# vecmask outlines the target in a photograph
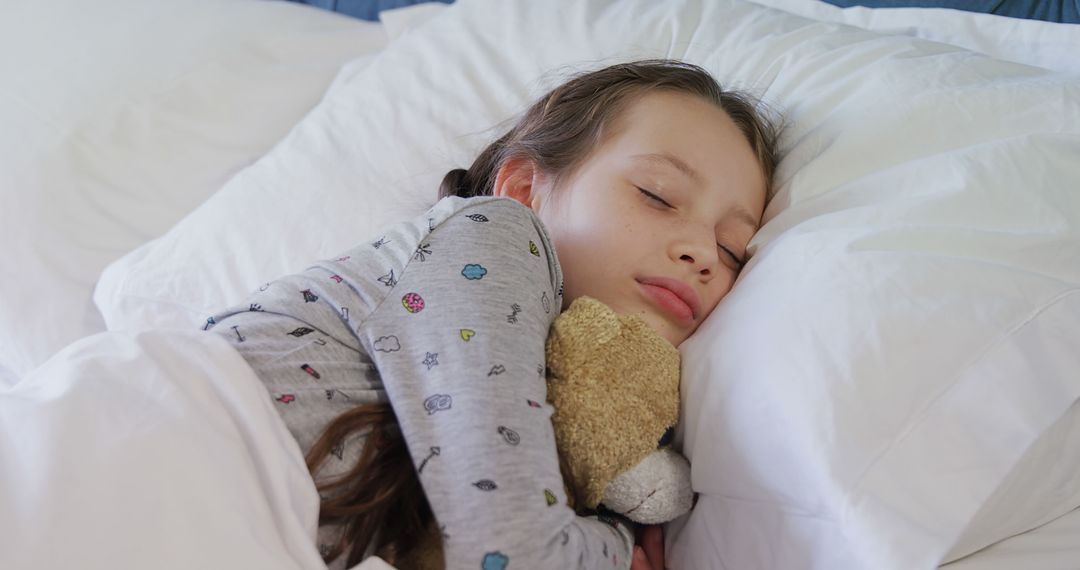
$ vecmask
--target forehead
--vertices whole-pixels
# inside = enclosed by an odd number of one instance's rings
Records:
[[[744,135],[726,112],[716,104],[697,96],[669,91],[652,91],[636,97],[614,118],[607,141],[625,146],[634,144],[655,146],[686,161],[697,158],[704,160],[712,151],[723,150],[750,149]]]
[[[729,195],[755,213],[764,208],[765,180],[755,152],[741,130],[724,110],[712,102],[684,93],[658,91],[644,94],[629,104],[617,117],[606,139],[597,151],[609,159],[634,169],[676,178],[697,189]]]

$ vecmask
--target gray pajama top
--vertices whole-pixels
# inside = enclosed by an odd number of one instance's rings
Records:
[[[390,401],[442,535],[447,569],[510,570],[629,568],[634,533],[624,523],[605,517],[578,517],[566,504],[546,394],[544,342],[550,326],[562,307],[562,274],[554,249],[539,218],[528,208],[511,199],[499,197],[442,198],[427,212],[333,259],[318,262],[305,271],[267,283],[241,305],[211,316],[203,328],[228,337],[264,382],[279,412],[305,454],[333,418],[358,404]],[[339,475],[354,464],[364,441],[362,435],[347,441],[316,476]],[[320,527],[319,542],[329,541],[338,529]]]

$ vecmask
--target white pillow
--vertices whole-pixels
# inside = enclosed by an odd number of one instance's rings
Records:
[[[878,8],[859,6],[841,8],[820,0],[751,0],[756,3],[817,20],[847,24],[885,34],[903,34],[962,47],[1001,59],[1061,71],[1080,73],[1080,25],[1018,18],[957,9],[912,7]]]
[[[670,568],[740,568],[904,569],[932,567],[1051,516],[1063,494],[1034,482],[1022,498],[1031,516],[996,520],[981,509],[1015,470],[1038,472],[1050,454],[1024,455],[1080,395],[1080,295],[1080,198],[1073,189],[1080,176],[1080,80],[938,44],[809,20],[737,0],[590,0],[552,10],[545,2],[461,0],[393,43],[368,68],[346,67],[322,103],[276,148],[164,236],[108,268],[94,297],[112,329],[197,325],[211,312],[239,300],[265,280],[302,269],[313,259],[335,254],[432,205],[438,183],[447,169],[467,165],[535,96],[564,78],[548,70],[596,68],[615,61],[668,55],[704,65],[725,85],[750,89],[785,111],[790,122],[778,176],[780,190],[753,245],[755,256],[731,294],[684,346],[684,421],[679,432],[703,498],[689,518],[668,528]]]
[[[290,3],[255,0],[234,1],[52,0],[45,2],[0,2],[0,175],[0,225],[7,236],[0,248],[0,383],[11,382],[73,340],[105,328],[90,296],[103,267],[150,239],[160,235],[273,145],[316,104],[343,63],[381,48],[386,41],[380,25]]]

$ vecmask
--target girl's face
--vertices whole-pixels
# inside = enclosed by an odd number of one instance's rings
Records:
[[[650,92],[626,107],[614,123],[614,130],[571,177],[554,189],[544,176],[532,173],[530,191],[524,195],[512,188],[514,178],[500,171],[494,193],[518,198],[536,210],[552,238],[564,275],[564,308],[584,294],[604,302],[621,314],[638,314],[676,347],[692,334],[730,289],[746,257],[746,246],[759,225],[765,202],[765,180],[752,148],[730,117],[714,104],[691,95],[669,92]]]

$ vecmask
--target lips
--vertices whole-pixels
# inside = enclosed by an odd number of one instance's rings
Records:
[[[646,295],[658,305],[680,320],[687,322],[696,321],[701,312],[701,302],[697,294],[690,286],[679,280],[660,277],[650,277],[637,279]]]

